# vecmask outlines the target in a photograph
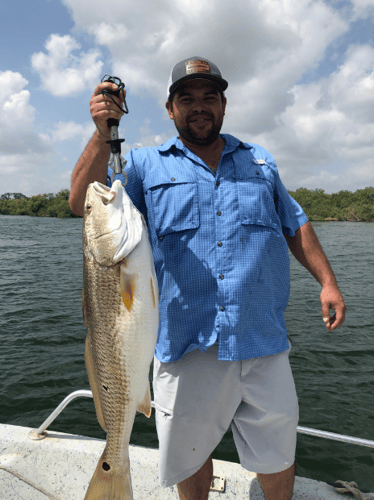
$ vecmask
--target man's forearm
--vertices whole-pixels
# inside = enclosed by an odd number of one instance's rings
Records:
[[[297,230],[294,237],[289,237],[285,235],[286,240],[291,251],[296,258],[315,278],[322,286],[331,285],[329,284],[336,285],[336,279],[331,267],[319,241],[310,222],[309,221]]]
[[[107,173],[107,168],[110,152],[110,146],[104,142],[108,139],[101,137],[96,131],[78,161],[72,174],[71,183],[71,190],[69,200],[69,204],[72,211],[77,215],[83,216],[85,197],[88,185],[95,181],[105,184]]]
[[[289,237],[285,235],[286,240],[290,249],[299,262],[309,271],[322,286],[320,297],[322,308],[322,317],[329,331],[335,330],[341,326],[345,320],[346,306],[337,284],[335,276],[310,222],[308,222],[297,230],[294,237]],[[336,311],[331,317],[330,310]]]

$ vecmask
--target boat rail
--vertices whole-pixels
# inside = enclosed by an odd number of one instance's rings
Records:
[[[71,401],[79,397],[88,397],[93,398],[92,392],[89,390],[77,390],[66,397],[41,425],[38,429],[30,431],[28,437],[33,440],[39,440],[44,439],[47,435],[46,430],[49,426]],[[318,430],[306,427],[298,426],[297,431],[298,433],[327,439],[337,441],[373,448],[374,448],[374,441],[372,440],[363,439],[325,431]],[[151,405],[153,408],[158,407],[152,400]]]

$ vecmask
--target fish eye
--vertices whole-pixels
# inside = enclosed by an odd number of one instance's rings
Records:
[[[86,208],[86,212],[90,212],[92,210],[92,206],[89,204],[87,204],[85,208]]]

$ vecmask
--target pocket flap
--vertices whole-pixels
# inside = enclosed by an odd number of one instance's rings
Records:
[[[149,187],[149,193],[156,234],[159,238],[170,233],[191,229],[195,229],[199,227],[198,190],[196,182],[181,180],[171,180],[164,182],[168,179],[163,179],[163,182]]]

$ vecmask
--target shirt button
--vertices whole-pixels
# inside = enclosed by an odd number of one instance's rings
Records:
[[[222,242],[218,242],[218,246],[221,247],[222,247],[223,243],[222,245]]]
[[[172,183],[173,182],[176,180],[173,176],[171,179]]]
[[[218,185],[219,187],[220,183],[217,179],[216,184],[217,187]]]
[[[217,215],[220,216],[222,215],[221,211],[217,211]]]
[[[225,311],[225,307],[223,306],[221,306],[220,309],[221,311]]]
[[[222,281],[224,279],[224,275],[220,275],[219,277]]]

